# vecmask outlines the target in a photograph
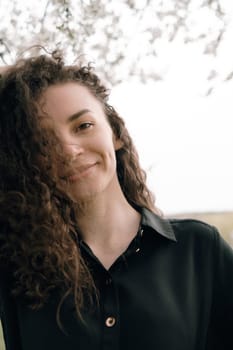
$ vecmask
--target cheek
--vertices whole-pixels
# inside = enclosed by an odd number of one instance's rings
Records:
[[[115,151],[113,136],[112,135],[111,130],[107,129],[108,130],[102,130],[96,134],[97,135],[91,137],[89,140],[89,146],[104,153],[111,153]]]
[[[48,177],[56,181],[60,180],[59,179],[59,175],[60,171],[61,168],[63,171],[65,164],[65,159],[59,147],[52,145],[53,149],[51,150],[44,149],[43,152],[45,154],[38,153],[35,158],[35,163],[38,168],[40,171],[42,176],[46,178]]]
[[[116,154],[114,145],[112,141],[113,140],[109,140],[109,142],[105,144],[105,148],[107,157],[108,157],[111,162],[116,162]]]

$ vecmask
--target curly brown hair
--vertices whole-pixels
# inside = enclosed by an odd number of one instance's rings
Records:
[[[51,55],[44,54],[18,60],[15,65],[11,66],[2,75],[0,81],[0,222],[1,226],[0,239],[0,266],[11,271],[13,296],[22,296],[33,309],[40,308],[48,299],[52,291],[57,288],[62,292],[60,306],[66,295],[73,294],[77,313],[81,318],[81,311],[86,299],[93,300],[96,291],[91,274],[80,253],[78,241],[79,237],[78,223],[74,216],[73,205],[72,201],[57,189],[56,178],[51,176],[51,172],[55,172],[52,150],[57,141],[55,136],[41,127],[38,116],[40,112],[38,102],[47,88],[52,85],[72,81],[87,87],[92,94],[101,102],[107,118],[116,137],[122,141],[123,147],[116,152],[118,178],[123,192],[129,203],[135,208],[146,207],[157,212],[153,196],[146,185],[146,174],[140,167],[137,153],[123,121],[108,101],[109,92],[94,72],[91,65],[65,65],[62,55],[55,53]],[[43,168],[38,161],[38,155],[43,156]]]

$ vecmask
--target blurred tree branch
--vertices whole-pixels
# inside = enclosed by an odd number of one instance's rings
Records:
[[[89,61],[93,61],[98,70],[102,72],[102,77],[113,84],[126,80],[132,76],[136,77],[142,81],[163,79],[163,74],[157,64],[161,45],[161,41],[169,43],[179,39],[188,44],[199,42],[203,45],[203,54],[216,56],[227,29],[227,16],[219,0],[122,0],[118,1],[110,0],[41,0],[40,7],[36,10],[26,4],[22,5],[20,0],[2,0],[0,12],[0,59],[5,63],[11,64],[17,53],[34,44],[42,44],[49,50],[60,48],[73,60],[81,56]],[[202,19],[202,13],[206,14],[207,18],[212,20],[208,23],[201,22],[201,31],[197,25]],[[231,72],[228,72],[227,79],[231,76]],[[210,72],[214,69],[210,67]]]

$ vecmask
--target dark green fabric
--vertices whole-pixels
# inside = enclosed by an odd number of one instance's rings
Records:
[[[141,229],[124,254],[118,258],[107,272],[84,242],[79,242],[81,252],[93,275],[100,294],[100,308],[86,305],[83,313],[85,325],[76,319],[72,297],[66,298],[61,311],[61,320],[66,333],[62,332],[56,324],[56,307],[59,300],[58,295],[54,292],[44,308],[36,312],[29,309],[20,301],[12,303],[6,289],[1,282],[0,288],[2,304],[2,316],[7,350],[142,350],[215,350],[233,349],[233,251],[221,237],[215,228],[196,220],[165,220],[143,208]],[[108,328],[104,322],[111,315],[116,321],[114,326]]]

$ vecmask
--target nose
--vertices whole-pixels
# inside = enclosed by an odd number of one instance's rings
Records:
[[[63,143],[63,150],[64,154],[68,157],[69,160],[73,160],[77,158],[76,157],[83,153],[83,148],[77,143],[69,143],[65,142],[67,143]]]

